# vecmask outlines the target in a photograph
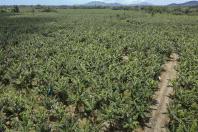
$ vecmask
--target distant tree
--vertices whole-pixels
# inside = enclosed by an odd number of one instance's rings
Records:
[[[184,14],[189,14],[193,12],[189,9],[191,8],[187,8],[184,10]]]
[[[14,6],[14,9],[12,11],[16,13],[19,13],[20,11],[20,10],[18,6]]]
[[[57,12],[57,10],[53,8],[48,7],[44,9],[43,8],[42,12]]]
[[[35,9],[42,9],[44,7],[41,5],[37,5],[36,4]]]
[[[0,13],[4,13],[7,12],[5,9],[0,9]]]
[[[35,11],[34,7],[33,6],[31,11],[34,16]]]

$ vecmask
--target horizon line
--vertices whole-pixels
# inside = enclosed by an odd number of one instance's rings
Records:
[[[63,4],[38,4],[40,3],[36,4],[0,4],[0,6],[17,6],[15,5],[20,6],[35,6],[39,5],[44,6],[80,6],[85,5],[92,2],[102,2],[108,4],[115,4],[115,3],[119,4],[123,6],[136,5],[140,4],[141,6],[141,3],[146,3],[151,4],[147,6],[166,6],[172,4],[180,4],[193,1],[198,1],[198,0],[191,0],[184,2],[177,2],[171,3],[171,2],[167,4],[157,4],[149,2],[138,2],[140,3],[134,2],[136,3],[123,4],[119,2],[110,2],[96,1],[98,0],[94,1],[95,0],[88,2],[80,4],[65,4],[67,3]]]

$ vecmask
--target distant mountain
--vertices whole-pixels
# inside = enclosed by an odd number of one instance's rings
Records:
[[[139,2],[141,3],[130,4],[126,6],[155,6],[153,4],[146,2]]]
[[[187,2],[179,4],[173,3],[168,6],[198,6],[198,1],[190,1],[188,2]]]
[[[131,4],[125,5],[118,3],[107,3],[99,1],[94,1],[87,3],[82,6],[90,6],[91,7],[96,6],[100,6],[107,7],[105,6],[109,7],[113,7],[126,6],[152,6],[152,4],[147,2],[142,2],[134,4]]]
[[[119,6],[124,6],[122,4],[116,3],[108,3],[97,1],[94,1],[87,3],[82,6],[105,6],[103,7],[108,6],[112,7]]]
[[[179,6],[179,4],[173,3],[172,3],[167,6]]]
[[[153,5],[153,4],[146,2],[142,2],[138,3],[138,5],[143,6],[149,6]]]

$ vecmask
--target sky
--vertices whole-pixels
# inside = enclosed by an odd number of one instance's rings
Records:
[[[180,3],[188,1],[191,1],[189,0],[0,0],[0,5],[35,5],[39,4],[44,5],[69,5],[78,4],[82,4],[92,1],[100,1],[110,3],[115,3],[115,2],[123,4],[130,4],[142,2],[147,2],[158,5],[163,5],[173,3]]]

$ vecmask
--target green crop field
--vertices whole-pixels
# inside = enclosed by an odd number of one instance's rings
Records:
[[[177,53],[180,57],[177,68],[178,76],[176,80],[172,82],[175,91],[169,108],[169,113],[170,121],[167,127],[172,132],[198,132],[198,15],[186,15],[158,14],[152,15],[141,11],[101,9],[59,9],[53,12],[45,12],[37,11],[33,13],[24,8],[20,13],[0,13],[0,131],[27,132],[32,131],[51,132],[59,132],[66,131],[70,132],[124,131],[133,131],[138,128],[144,127],[148,120],[151,110],[150,106],[154,103],[152,97],[158,87],[158,78],[162,70],[161,66],[165,63],[171,53]]]

